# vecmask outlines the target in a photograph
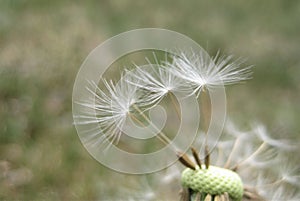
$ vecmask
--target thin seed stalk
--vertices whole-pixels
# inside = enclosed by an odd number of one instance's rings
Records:
[[[208,168],[210,164],[210,160],[208,144],[208,132],[211,116],[211,104],[208,90],[206,88],[202,88],[202,93],[200,93],[200,103],[201,101],[200,110],[201,114],[203,117],[203,127],[205,135],[205,162],[206,168]]]
[[[173,145],[171,140],[169,139],[165,133],[164,133],[154,125],[151,121],[141,110],[138,106],[134,104],[133,106],[135,110],[136,109],[144,119],[146,121],[158,132],[156,136],[162,143],[166,145],[170,144],[171,145],[171,149],[175,152],[176,155],[177,151],[177,148]],[[145,126],[144,124],[143,126]]]

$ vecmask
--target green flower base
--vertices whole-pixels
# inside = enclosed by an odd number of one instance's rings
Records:
[[[203,168],[201,169],[197,166],[196,170],[194,170],[187,168],[182,172],[182,176],[181,178],[183,186],[191,189],[196,192],[199,192],[204,194],[217,195],[221,195],[227,192],[233,201],[241,201],[243,194],[243,185],[239,175],[234,172],[230,170],[213,166],[209,166],[208,170]]]

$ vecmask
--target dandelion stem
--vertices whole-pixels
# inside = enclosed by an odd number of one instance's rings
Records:
[[[254,152],[249,156],[243,160],[237,163],[234,167],[233,167],[229,169],[236,170],[245,163],[251,158],[252,158],[256,155],[260,153],[266,146],[267,145],[266,142],[263,142],[256,150],[255,152]]]
[[[180,110],[177,104],[175,95],[171,92],[167,93],[169,94],[171,101],[175,109],[177,115],[179,119],[181,119],[181,115]]]
[[[234,155],[237,149],[240,144],[240,138],[237,138],[235,141],[235,142],[228,158],[224,166],[224,168],[229,168],[232,158]]]
[[[209,95],[207,90],[205,89],[207,88],[203,88],[202,91],[203,92],[200,97],[201,99],[201,110],[203,117],[204,121],[203,126],[204,126],[205,140],[205,164],[207,169],[209,168],[210,160],[208,145],[208,131],[210,120],[210,116],[211,108]]]
[[[177,149],[172,143],[170,139],[159,129],[154,125],[151,121],[143,112],[143,111],[140,110],[139,107],[137,107],[134,103],[133,105],[134,109],[136,109],[147,122],[159,133],[156,135],[158,138],[160,140],[166,145],[170,144],[173,151],[176,153]]]
[[[262,185],[257,185],[257,187],[266,188],[267,187],[271,188],[275,186],[276,185],[278,185],[284,181],[283,179],[278,179],[280,180],[274,181],[274,182]]]
[[[217,157],[216,164],[220,164],[219,165],[222,163],[222,159],[224,156],[224,152],[220,146],[217,146],[218,156]]]
[[[244,186],[244,196],[242,196],[248,200],[252,200],[265,201],[265,199],[264,199],[259,195],[255,189],[248,186]]]
[[[140,126],[144,127],[147,126],[134,115],[132,113],[128,112],[129,117],[131,118],[139,124]]]
[[[130,113],[128,113],[131,118],[143,127],[147,126],[134,115]],[[168,145],[168,142],[165,142],[163,138],[161,138],[158,134],[157,137],[163,144]]]

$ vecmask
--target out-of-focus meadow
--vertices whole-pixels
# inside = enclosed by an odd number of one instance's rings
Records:
[[[1,0],[0,5],[0,200],[102,200],[103,187],[113,177],[116,181],[119,175],[104,167],[94,160],[82,146],[72,122],[72,89],[75,78],[80,66],[90,51],[105,40],[119,33],[133,29],[150,27],[170,29],[189,36],[201,45],[211,54],[215,54],[219,49],[224,53],[247,59],[247,64],[253,64],[253,79],[244,84],[227,87],[227,104],[228,116],[244,128],[255,121],[262,123],[276,136],[300,140],[300,78],[300,1],[240,1],[236,0],[224,1],[143,1],[116,0],[104,1],[77,1]],[[112,186],[105,188],[113,194]]]

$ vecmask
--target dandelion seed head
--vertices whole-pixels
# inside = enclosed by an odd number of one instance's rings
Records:
[[[225,126],[224,133],[219,140],[211,155],[213,156],[211,165],[222,167],[228,166],[227,168],[235,171],[241,178],[244,184],[245,192],[243,200],[252,200],[256,201],[261,200],[268,200],[272,201],[285,200],[299,200],[300,196],[299,190],[300,188],[300,171],[299,166],[287,157],[286,149],[281,149],[277,143],[278,139],[271,138],[265,127],[264,128],[264,134],[269,137],[265,138],[261,138],[258,132],[261,132],[262,124],[256,124],[249,130],[244,131],[235,126],[232,121],[228,120],[228,126]],[[203,136],[201,141],[200,137],[193,146],[198,147],[202,144]],[[289,141],[284,140],[282,146],[287,147],[289,146]],[[208,145],[213,144],[214,138],[207,141]],[[251,195],[251,199],[246,198]],[[177,174],[170,174],[173,176]],[[293,150],[289,150],[290,153]]]
[[[95,144],[118,142],[122,134],[122,129],[126,121],[135,110],[133,105],[142,108],[150,108],[160,102],[168,93],[183,92],[192,90],[191,94],[195,94],[199,95],[202,89],[215,87],[232,84],[249,79],[251,74],[250,67],[241,68],[243,61],[239,59],[234,61],[232,56],[219,56],[219,53],[213,58],[208,57],[203,51],[198,53],[192,52],[189,53],[183,52],[178,56],[174,56],[172,63],[166,60],[164,64],[151,64],[147,58],[148,64],[146,68],[137,66],[133,71],[126,70],[117,84],[112,81],[103,80],[104,89],[100,89],[96,83],[92,83],[87,89],[94,98],[86,101],[79,104],[94,111],[94,113],[87,113],[75,118],[75,124],[91,124],[98,123],[100,130],[90,130],[90,136],[86,139]],[[220,139],[214,139],[212,135],[205,139],[203,132],[196,141],[195,146],[200,145],[205,141],[209,146],[216,145],[211,156],[215,157],[212,160],[213,165],[224,167],[221,169],[229,169],[236,172],[242,180],[245,192],[244,197],[251,196],[268,200],[290,200],[300,198],[300,196],[296,189],[300,188],[300,181],[299,170],[288,161],[284,160],[286,151],[292,151],[296,148],[292,143],[286,140],[272,138],[268,133],[266,128],[261,124],[253,124],[251,130],[246,131],[242,131],[229,121],[225,129],[225,135]],[[131,196],[127,200],[154,200],[158,198],[148,183],[142,187],[142,191],[136,194],[130,191]],[[165,185],[169,182],[173,182],[176,177],[180,177],[180,171],[176,171],[172,170],[168,176],[162,177],[160,184]],[[272,191],[275,187],[278,191]],[[255,198],[252,200],[259,200]]]

